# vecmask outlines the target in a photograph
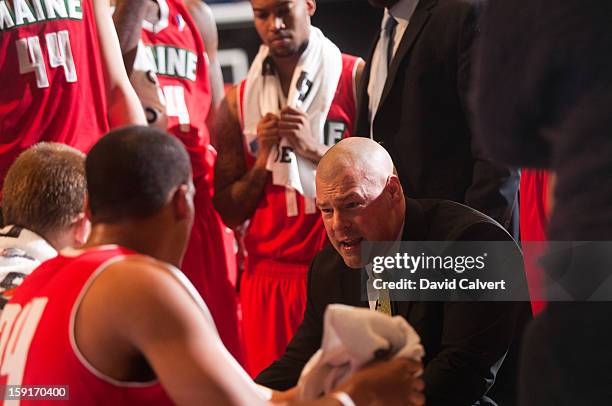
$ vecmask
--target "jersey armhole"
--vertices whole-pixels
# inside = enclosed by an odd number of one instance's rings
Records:
[[[84,368],[97,378],[107,383],[117,387],[130,388],[144,388],[153,386],[159,383],[158,379],[143,382],[127,381],[120,381],[105,374],[100,371],[88,361],[84,355],[80,350],[76,342],[75,330],[76,314],[85,295],[97,277],[98,277],[108,268],[118,262],[126,258],[126,255],[119,255],[108,260],[100,265],[89,277],[82,288],[72,308],[68,325],[69,330],[68,334],[71,348],[76,357]]]
[[[356,57],[353,67],[352,78],[352,87],[353,99],[356,112],[358,108],[357,87],[357,74],[358,68],[360,64],[364,60],[360,57]]]

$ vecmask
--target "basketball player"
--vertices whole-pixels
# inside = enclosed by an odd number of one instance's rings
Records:
[[[315,165],[329,146],[350,134],[355,115],[355,83],[364,63],[358,58],[337,52],[340,75],[336,81],[325,81],[326,70],[317,79],[323,83],[319,92],[336,89],[323,126],[315,128],[311,122],[312,116],[287,104],[287,96],[295,91],[290,86],[305,86],[298,98],[305,100],[317,90],[310,92],[309,81],[293,77],[306,72],[297,67],[309,63],[304,56],[315,32],[320,32],[309,24],[317,6],[314,0],[252,0],[255,27],[264,45],[250,70],[248,78],[229,91],[219,110],[217,132],[219,153],[215,173],[215,206],[228,227],[236,227],[249,220],[244,241],[248,256],[241,282],[240,295],[243,319],[243,330],[248,370],[254,376],[282,354],[303,318],[306,298],[306,282],[308,266],[314,254],[322,248],[326,240],[323,224],[312,198],[305,199],[298,191],[275,183],[267,163],[270,155],[283,158],[289,149]],[[246,94],[256,81],[278,78],[278,99],[283,109],[273,113],[261,104],[250,110],[245,108],[245,100],[261,100],[261,93]],[[256,138],[248,139],[245,120],[257,123]],[[282,137],[292,145],[279,148]],[[313,178],[305,187],[315,188]]]
[[[9,167],[21,151],[40,141],[52,141],[66,144],[85,152],[110,128],[132,123],[144,123],[145,119],[135,94],[119,61],[120,53],[117,38],[111,21],[108,0],[0,0],[0,76],[3,88],[0,94],[0,188]]]
[[[59,251],[67,247],[78,247],[84,244],[89,235],[90,223],[84,212],[84,204],[86,193],[85,166],[85,154],[64,144],[54,143],[38,143],[21,153],[9,169],[4,182],[2,211],[6,226],[0,229],[0,308],[1,310],[17,288],[29,274],[43,262],[56,256]]]
[[[110,133],[94,146],[86,160],[89,206],[93,225],[91,237],[85,249],[62,255],[43,264],[31,274],[5,308],[0,321],[0,385],[66,385],[70,403],[78,405],[98,404],[125,405],[153,404],[206,405],[258,405],[266,403],[259,389],[223,347],[206,307],[191,285],[177,269],[186,245],[194,215],[193,204],[194,187],[191,178],[188,153],[177,139],[154,129],[143,127],[128,127]],[[316,404],[341,406],[348,399],[359,405],[380,402],[384,404],[423,404],[422,381],[412,377],[420,364],[397,359],[360,371],[338,389],[344,393],[321,399]],[[27,395],[20,400],[24,406],[40,402]],[[282,399],[284,394],[274,393],[273,399]],[[334,396],[345,401],[341,404]]]
[[[181,269],[194,285],[209,307],[224,343],[236,359],[243,360],[239,331],[236,292],[228,276],[236,269],[232,232],[222,222],[212,204],[213,169],[216,153],[211,145],[207,121],[214,93],[223,92],[218,62],[210,70],[205,51],[215,56],[217,43],[211,44],[213,50],[205,49],[203,38],[212,37],[216,43],[216,27],[209,8],[199,0],[190,0],[184,4],[182,0],[123,0],[118,2],[114,17],[127,65],[139,42],[144,44],[145,56],[155,72],[164,99],[167,119],[167,130],[181,140],[190,154],[196,191],[195,200],[196,216],[191,236]],[[200,28],[209,27],[205,37]],[[211,77],[214,81],[209,80],[209,72],[219,71]]]

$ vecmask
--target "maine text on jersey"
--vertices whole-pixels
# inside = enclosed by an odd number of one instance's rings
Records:
[[[187,79],[195,82],[198,59],[197,54],[189,50],[166,45],[146,45],[146,53],[148,58],[154,66],[158,75],[162,75]]]
[[[11,8],[11,2],[6,0],[0,0],[0,32],[17,27],[41,22],[51,20],[63,19],[82,20],[83,16],[81,0],[13,0]]]

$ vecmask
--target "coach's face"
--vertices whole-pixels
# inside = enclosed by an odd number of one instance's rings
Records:
[[[269,47],[272,56],[278,58],[295,56],[301,53],[308,41],[310,30],[310,17],[315,13],[316,5],[315,0],[251,0],[254,16],[255,27],[263,43]]]
[[[385,179],[379,179],[350,168],[340,171],[334,178],[317,178],[316,193],[317,205],[320,209],[328,237],[334,247],[342,257],[347,266],[353,268],[363,267],[361,252],[361,243],[365,241],[394,241],[397,237],[397,230],[401,227],[403,213],[400,209],[402,202],[401,187],[398,179],[394,174]]]

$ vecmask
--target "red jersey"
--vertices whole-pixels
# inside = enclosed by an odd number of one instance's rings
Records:
[[[92,281],[111,264],[133,253],[126,249],[115,246],[108,246],[88,250],[76,257],[60,256],[41,264],[24,282],[4,309],[0,321],[0,347],[1,365],[0,385],[57,385],[68,386],[70,402],[76,404],[90,404],[101,403],[117,405],[148,404],[172,404],[158,381],[146,382],[119,382],[98,371],[85,359],[76,346],[73,322],[82,296]],[[21,405],[34,405],[41,401],[21,399]]]
[[[539,169],[521,169],[519,193],[520,201],[520,234],[523,245],[525,270],[529,288],[532,292],[532,297],[541,297],[544,286],[545,272],[537,260],[545,253],[545,244],[529,243],[536,241],[547,241],[546,230],[547,226],[548,186],[549,172]],[[542,300],[532,300],[532,309],[534,314],[540,313],[546,306],[546,302]]]
[[[209,184],[215,157],[209,146],[210,138],[206,122],[211,104],[211,93],[203,41],[195,24],[183,2],[179,0],[156,0],[160,10],[160,20],[154,24],[144,20],[141,37],[146,49],[147,56],[153,65],[166,101],[166,111],[168,118],[168,131],[181,139],[190,153],[195,180],[205,175]]]
[[[0,94],[0,189],[8,169],[20,152],[39,141],[51,141],[67,144],[85,152],[108,130],[107,106],[101,59],[94,17],[92,0],[0,0],[0,77],[2,81],[2,90]]]
[[[223,342],[237,360],[242,359],[239,337],[236,292],[229,278],[229,273],[235,273],[236,265],[233,250],[233,234],[222,222],[212,204],[213,184],[212,178],[216,153],[210,144],[210,137],[206,122],[212,100],[203,41],[189,12],[181,0],[156,0],[160,10],[160,20],[154,24],[144,20],[141,37],[146,49],[147,57],[155,68],[157,77],[165,97],[168,120],[168,131],[182,141],[190,155],[196,192],[194,200],[196,216],[182,266],[182,270],[205,300],[212,314]]]
[[[311,259],[325,244],[326,236],[321,216],[311,199],[306,199],[298,193],[284,187],[272,184],[271,175],[265,186],[264,193],[251,219],[244,241],[248,255],[242,277],[240,291],[247,371],[254,377],[272,362],[280,357],[303,319],[307,290],[306,276]],[[342,54],[342,71],[324,128],[324,142],[331,146],[351,133],[355,115],[355,76],[359,58]],[[297,215],[289,215],[287,205],[287,192],[293,193],[292,199],[297,203]],[[241,82],[239,112],[242,117],[245,82]],[[250,165],[254,162],[254,157],[249,154],[246,161]]]
[[[266,185],[265,190],[256,210],[251,219],[245,239],[245,247],[250,257],[260,257],[289,262],[308,265],[313,257],[323,246],[326,240],[325,232],[320,213],[313,205],[306,207],[304,197],[296,193],[298,213],[295,217],[287,215],[286,188],[282,186],[273,185],[270,177]],[[355,116],[355,76],[359,58],[342,54],[342,71],[324,128],[324,144],[331,146],[351,134]],[[240,97],[239,110],[242,115],[245,80],[240,84]],[[250,155],[246,158],[250,167],[254,161],[254,157]]]

